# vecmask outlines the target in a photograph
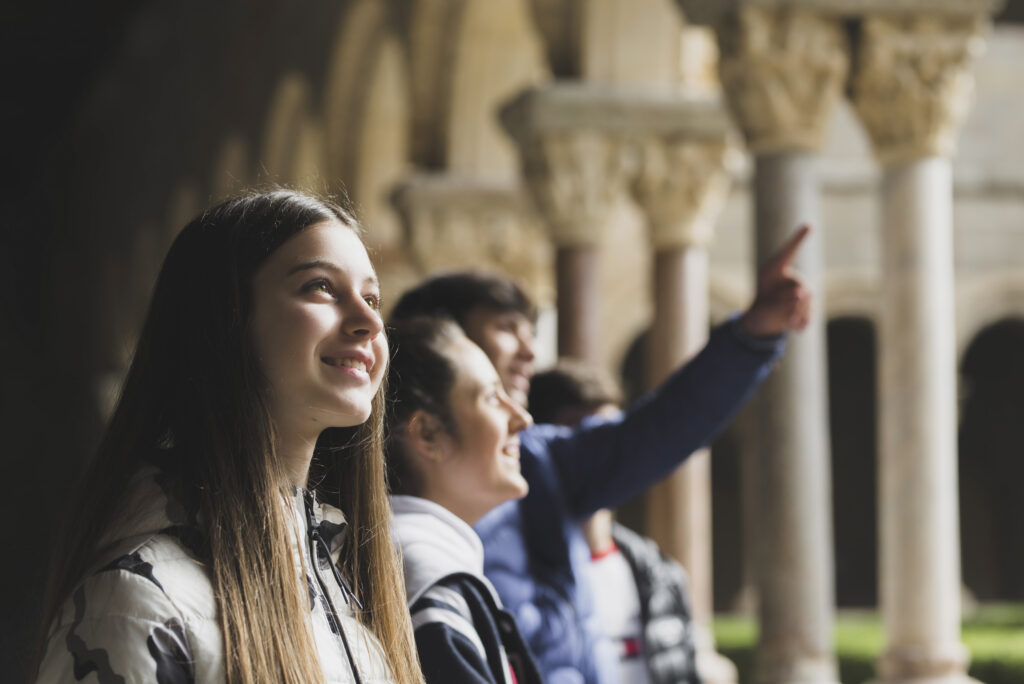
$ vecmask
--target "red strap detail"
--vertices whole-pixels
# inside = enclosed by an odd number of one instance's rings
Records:
[[[636,657],[640,655],[642,651],[642,644],[640,639],[636,637],[628,637],[623,640],[624,657],[629,658]]]
[[[518,682],[514,669],[510,664],[509,667],[509,671],[511,678],[511,680],[513,684],[518,684]]]
[[[592,561],[597,561],[620,551],[614,541],[612,541],[609,547],[597,552],[592,551],[591,556]]]

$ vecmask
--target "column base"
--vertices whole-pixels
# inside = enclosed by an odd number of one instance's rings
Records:
[[[877,662],[878,677],[869,684],[980,684],[968,675],[969,653],[963,644],[957,644],[953,647],[947,647],[941,650],[918,647],[905,647],[891,648]]]
[[[836,661],[833,656],[787,653],[774,653],[759,649],[755,661],[754,681],[758,684],[839,684],[838,671]]]
[[[963,673],[940,676],[933,676],[911,677],[896,679],[875,679],[871,680],[866,684],[981,684],[981,682]]]
[[[703,684],[738,684],[738,673],[735,664],[712,648],[697,651],[696,656],[697,671]]]
[[[696,668],[703,684],[738,684],[738,672],[734,663],[716,651],[713,637],[710,631],[700,625],[694,625]]]

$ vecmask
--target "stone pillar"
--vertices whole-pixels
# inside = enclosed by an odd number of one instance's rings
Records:
[[[987,8],[966,1],[957,8],[961,12],[974,6],[976,14],[939,13],[922,0],[912,14],[876,14],[863,18],[851,91],[854,105],[871,138],[874,150],[883,167],[882,232],[883,301],[880,331],[880,587],[886,645],[878,664],[878,678],[885,682],[965,682],[969,655],[960,640],[960,557],[958,515],[956,369],[954,314],[951,159],[955,136],[971,100],[970,64],[981,46]]]
[[[556,278],[558,317],[558,353],[599,365],[603,363],[600,324],[600,290],[598,259],[603,231],[615,202],[624,185],[626,168],[622,133],[614,124],[607,91],[574,85],[555,84],[527,91],[501,111],[502,122],[515,140],[520,152],[524,179],[556,247]]]
[[[655,386],[706,344],[709,318],[708,253],[715,221],[728,192],[729,173],[725,165],[729,151],[723,117],[723,127],[704,139],[697,132],[682,130],[675,136],[649,139],[641,146],[640,170],[634,183],[634,194],[648,218],[652,245],[655,250],[653,288],[655,307],[650,336],[649,385]],[[736,666],[715,651],[711,622],[713,615],[711,493],[710,452],[706,449],[694,453],[687,462],[648,493],[647,530],[665,552],[679,560],[689,573],[697,651],[697,667],[703,681],[709,684],[737,682]],[[686,112],[680,111],[680,123],[685,125]]]
[[[742,0],[714,19],[720,50],[719,75],[731,109],[755,158],[754,203],[758,262],[766,260],[799,225],[807,223],[818,228],[801,250],[795,265],[817,297],[817,311],[806,331],[790,337],[788,353],[759,392],[755,406],[759,442],[757,483],[758,547],[754,550],[760,629],[755,681],[776,684],[837,682],[837,669],[833,651],[834,585],[827,394],[822,236],[815,161],[833,106],[839,97],[849,67],[845,36],[839,20],[819,13],[816,2],[769,3],[756,0]],[[685,13],[689,6],[695,16],[710,3],[679,1]]]

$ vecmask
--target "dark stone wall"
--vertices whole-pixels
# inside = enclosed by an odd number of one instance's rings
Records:
[[[5,12],[0,49],[10,79],[1,116],[5,181],[0,196],[0,427],[3,435],[3,540],[7,553],[0,580],[0,643],[5,681],[24,681],[34,660],[49,553],[62,517],[66,495],[103,432],[96,388],[98,377],[124,362],[123,341],[138,326],[151,281],[128,263],[133,233],[145,222],[163,224],[172,191],[183,177],[197,180],[202,204],[207,201],[209,176],[221,140],[230,132],[240,133],[258,152],[269,104],[281,74],[295,70],[305,75],[319,98],[338,26],[349,3],[321,1],[298,3],[246,0],[209,3],[196,0],[64,2],[42,4],[24,3]]]

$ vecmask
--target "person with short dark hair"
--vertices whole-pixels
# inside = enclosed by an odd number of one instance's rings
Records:
[[[464,330],[468,337],[479,345],[493,362],[509,395],[519,403],[525,405],[530,380],[534,371],[533,330],[536,320],[537,312],[531,300],[515,282],[509,279],[491,274],[475,272],[458,272],[435,276],[403,294],[392,311],[390,318],[392,322],[419,315],[440,316],[452,319]]]
[[[712,330],[705,348],[655,389],[614,418],[588,420],[580,428],[537,424],[520,433],[521,471],[531,490],[523,500],[501,504],[474,525],[484,544],[485,573],[515,618],[549,684],[607,683],[616,681],[618,664],[597,646],[606,638],[594,615],[592,594],[587,577],[590,553],[578,523],[601,508],[614,508],[670,473],[688,456],[716,436],[764,378],[783,351],[786,332],[805,328],[810,314],[810,294],[790,265],[809,228],[800,229],[759,274],[756,297],[748,309]],[[436,276],[403,295],[392,312],[391,321],[422,314],[449,315],[488,354],[511,397],[525,404],[534,367],[532,304],[524,311],[519,303],[530,301],[509,279],[473,274]],[[493,292],[511,292],[511,305]]]
[[[701,681],[697,670],[695,640],[686,572],[677,562],[661,553],[656,543],[615,522],[611,510],[601,509],[581,523],[591,554],[591,580],[594,591],[596,613],[610,641],[614,657],[618,659],[620,681],[636,684],[697,684]],[[573,359],[561,359],[553,368],[535,375],[530,387],[529,404],[536,421],[574,427],[588,417],[614,415],[620,411],[622,394],[615,382],[597,368]]]

